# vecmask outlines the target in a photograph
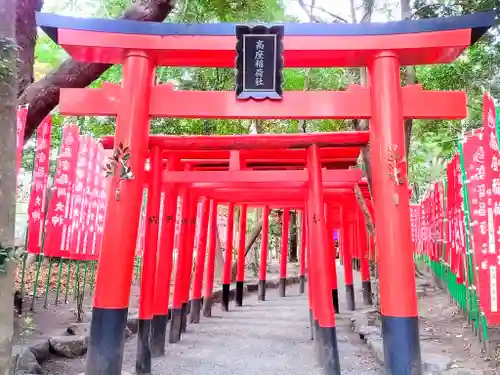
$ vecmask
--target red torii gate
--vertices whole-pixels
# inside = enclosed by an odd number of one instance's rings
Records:
[[[369,118],[371,122],[370,136],[375,217],[377,224],[378,260],[386,369],[389,374],[407,375],[420,373],[420,351],[418,335],[418,316],[412,253],[400,249],[411,249],[407,180],[403,177],[406,169],[403,121],[404,117],[423,118],[465,118],[465,95],[457,93],[434,93],[431,101],[426,92],[415,93],[414,104],[407,108],[407,92],[400,85],[400,66],[452,62],[466,48],[480,38],[493,23],[494,12],[442,19],[393,22],[385,24],[357,25],[285,24],[284,51],[284,67],[367,67],[370,79],[369,94],[362,90],[329,93],[305,92],[285,93],[282,101],[237,101],[233,93],[193,92],[171,91],[153,83],[155,65],[218,67],[235,67],[235,25],[225,24],[190,25],[160,24],[117,20],[86,20],[38,13],[38,24],[76,60],[124,65],[123,83],[115,105],[105,99],[109,92],[92,89],[61,89],[61,113],[102,115],[101,99],[114,109],[106,114],[117,116],[116,139],[132,150],[130,165],[136,176],[136,180],[126,180],[120,187],[120,201],[110,196],[98,276],[92,323],[86,375],[120,375],[123,352],[123,339],[132,271],[132,261],[136,238],[145,161],[148,150],[149,117],[153,116],[219,118]],[[314,197],[308,206],[310,235],[318,239],[318,249],[311,265],[313,272],[324,277],[328,276],[325,224],[318,147],[313,143],[308,149],[310,191]],[[333,308],[329,303],[317,316],[316,337],[320,337],[323,364],[328,374],[340,374]],[[328,300],[331,290],[329,281],[314,285],[318,298]],[[105,271],[112,265],[118,270],[112,285],[106,285]],[[71,103],[71,95],[89,112],[83,112]],[[116,189],[120,181],[118,175],[111,180],[112,189]],[[95,108],[84,107],[81,98],[88,100]],[[118,292],[113,286],[125,286]]]
[[[204,137],[149,136],[150,150],[164,145],[168,151],[160,151],[163,156],[177,161],[177,169],[188,168],[182,172],[171,170],[164,172],[164,181],[173,184],[188,184],[191,192],[196,196],[208,196],[215,199],[219,203],[242,203],[243,207],[250,206],[273,206],[283,208],[304,208],[303,200],[307,193],[306,183],[307,179],[306,171],[297,169],[305,167],[304,150],[296,149],[303,141],[307,144],[313,141],[330,146],[336,143],[334,139],[345,138],[349,139],[350,148],[320,148],[322,165],[331,168],[354,166],[360,153],[360,147],[368,142],[367,132],[350,133],[336,133],[334,138],[330,133],[319,133],[306,135],[276,135]],[[332,171],[323,170],[323,183],[325,199],[340,198],[341,188],[352,193],[352,186],[361,180],[361,170]],[[183,313],[175,316],[184,324],[171,324],[171,341],[178,341],[181,332],[172,333],[172,329],[179,330],[185,329],[186,319],[181,316],[186,314],[187,296],[182,304]],[[229,276],[230,264],[227,257],[225,281],[223,283],[222,303],[227,311],[229,301]],[[354,310],[354,296],[352,282],[352,270],[346,270],[347,288],[349,309]],[[285,296],[286,264],[284,256],[281,263],[280,294]],[[333,271],[332,297],[335,310],[338,313],[338,298],[336,277]],[[200,302],[195,299],[190,302],[195,306],[191,311],[191,320],[199,321]],[[242,304],[243,280],[239,279],[236,285],[236,304]],[[263,169],[277,168],[275,163],[279,163],[278,168],[294,168],[295,170],[255,171],[262,168],[262,162],[271,156],[273,157]],[[102,137],[102,143],[107,148],[113,148],[114,137]],[[363,277],[365,289],[371,294],[369,275]],[[282,235],[282,246],[286,247],[287,236],[285,223]],[[265,280],[261,280],[261,299],[265,299]],[[207,151],[189,150],[198,147],[204,148],[208,146],[216,150]],[[205,296],[207,314],[209,314],[211,297]],[[153,342],[163,346],[162,340],[153,338]],[[163,347],[152,350],[163,354]],[[240,262],[238,276],[243,275]],[[294,149],[276,149],[280,147],[294,147]],[[190,149],[173,151],[176,147]],[[263,191],[268,189],[273,191],[265,191],[266,197],[262,198]],[[229,228],[228,237],[232,236],[232,228]],[[165,317],[154,317],[162,320],[166,321]],[[157,332],[161,332],[161,327],[156,327]],[[263,149],[255,148],[256,146],[267,147]],[[160,337],[164,336],[164,326]],[[255,168],[248,168],[252,163]],[[201,159],[217,157],[218,159]],[[164,217],[173,215],[168,213]]]
[[[298,146],[297,141],[316,141],[326,145],[332,143],[331,133],[318,133],[311,135],[274,135],[205,137],[205,143],[213,147],[221,147],[225,144],[233,149],[230,153],[224,154],[222,149],[217,151],[219,159],[223,156],[230,157],[226,167],[219,167],[224,163],[223,159],[216,160],[217,169],[222,168],[226,171],[213,170],[212,160],[188,159],[192,157],[214,157],[213,153],[203,153],[186,150],[167,154],[176,160],[179,169],[189,167],[186,171],[169,170],[164,172],[163,182],[170,184],[188,184],[191,192],[198,196],[208,196],[215,199],[220,203],[241,203],[249,206],[270,205],[277,207],[304,207],[303,200],[307,192],[307,171],[298,168],[305,167],[305,162],[296,151],[304,151],[297,149],[273,150],[274,162],[279,162],[281,167],[290,161],[286,158],[292,155],[295,170],[262,170],[248,169],[247,165],[248,157],[253,162],[258,164],[262,161],[256,158],[262,153],[267,157],[270,149],[234,150],[234,148],[247,147],[246,139],[258,143],[268,142],[272,145],[268,147]],[[322,159],[322,164],[331,167],[342,165],[354,166],[357,160],[354,155],[359,155],[361,145],[366,143],[368,134],[364,132],[343,134],[337,132],[336,137],[347,137],[352,139],[351,144],[358,144],[348,148],[320,149],[320,153],[327,158],[325,163]],[[352,192],[352,186],[359,182],[362,175],[360,169],[342,170],[323,170],[322,175],[325,198],[339,198],[339,189]],[[151,149],[163,145],[163,141],[188,144],[192,147],[198,147],[199,142],[193,143],[198,137],[185,137],[151,136],[149,141]],[[102,137],[102,143],[107,148],[113,148],[113,137]],[[266,192],[266,197],[262,197],[262,190],[274,189]],[[264,169],[276,167],[269,163]],[[181,159],[186,165],[180,164]],[[159,153],[153,153],[153,158]]]
[[[209,197],[219,203],[229,203],[229,212],[227,234],[227,246],[233,242],[232,214],[235,203],[240,203],[243,207],[255,205],[281,207],[287,211],[287,207],[304,208],[304,200],[308,193],[306,164],[302,147],[306,147],[315,142],[326,147],[318,150],[319,155],[323,155],[326,160],[320,164],[333,168],[344,166],[354,167],[362,146],[367,144],[368,132],[350,132],[346,133],[319,133],[302,135],[292,134],[279,134],[244,136],[149,136],[151,169],[150,188],[157,201],[153,205],[158,211],[160,191],[157,168],[166,162],[161,157],[170,157],[166,163],[169,167],[163,174],[163,183],[178,187],[186,205],[180,212],[190,211],[189,217],[194,218],[193,206],[189,205],[185,187],[189,187],[190,197],[202,196]],[[184,288],[188,285],[186,271],[177,268],[169,342],[177,342],[186,329],[189,292]],[[146,245],[143,261],[143,278],[141,284],[140,328],[150,326],[144,322],[153,319],[153,299],[150,294],[154,284],[156,240],[152,240],[150,246]],[[339,170],[323,169],[322,176],[325,200],[339,200],[341,191],[352,192],[352,187],[362,179],[361,169]],[[164,353],[165,322],[167,318],[169,288],[161,286],[161,290],[154,299],[160,298],[162,308],[154,313],[152,347],[153,354]],[[231,252],[226,252],[222,296],[222,307],[228,311],[229,301],[231,262]],[[244,249],[240,239],[238,269],[235,298],[237,305],[241,305],[243,297]],[[258,158],[269,157],[269,151],[273,151],[274,158],[271,162],[280,163],[279,168],[291,162],[293,170],[266,170],[275,166],[269,163],[264,170],[252,170],[247,168],[248,160],[258,165],[263,161]],[[201,306],[200,285],[191,301],[191,322],[198,322]],[[338,312],[338,297],[333,249],[330,245],[333,276],[332,293],[334,309]],[[280,295],[284,297],[286,286],[286,253],[282,253],[280,272]],[[143,343],[147,341],[147,332],[139,331],[138,359],[144,357]],[[213,170],[212,159],[188,159],[218,156],[217,165],[226,162],[225,171]],[[204,313],[210,316],[211,290],[205,297]],[[171,259],[171,255],[161,253],[171,251],[172,240],[166,240],[170,247],[160,250],[160,258]],[[265,272],[260,272],[264,277],[259,283],[261,300],[265,298]],[[102,142],[106,148],[113,148],[114,137],[103,137]],[[286,248],[288,224],[283,223],[282,248]],[[191,243],[187,249],[180,249],[180,253],[187,251],[187,259],[193,259]],[[348,139],[349,147],[331,148],[340,144],[340,139]],[[165,212],[164,218],[176,216],[174,212]],[[170,273],[171,267],[165,262],[165,273]],[[216,151],[212,152],[198,151],[207,147]],[[184,238],[185,229],[181,226],[180,238]],[[351,280],[349,287],[352,291],[352,270],[350,270]],[[174,203],[168,203],[164,207],[172,207]],[[209,218],[202,216],[202,223]],[[202,212],[209,212],[205,206]],[[177,171],[184,166],[185,171]],[[213,285],[213,281],[208,281],[208,285]],[[152,215],[158,217],[156,210]],[[186,218],[186,223],[193,219]],[[180,260],[179,265],[186,263]],[[158,283],[165,284],[161,279]],[[316,313],[310,312],[315,317]]]

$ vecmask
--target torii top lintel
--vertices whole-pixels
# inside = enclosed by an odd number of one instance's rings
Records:
[[[212,135],[200,136],[191,136],[153,135],[149,136],[149,147],[155,147],[156,146],[168,151],[179,150],[257,150],[276,150],[275,152],[279,153],[285,150],[296,149],[296,150],[305,149],[314,144],[321,148],[335,148],[344,149],[350,147],[361,147],[365,145],[369,142],[369,133],[366,131],[348,131],[344,132],[322,133],[324,132],[315,133],[271,134],[250,135],[246,134],[216,136]],[[105,136],[101,138],[101,142],[105,148],[113,147],[114,141],[114,136]]]
[[[284,67],[340,67],[365,66],[377,52],[390,50],[398,54],[401,65],[415,65],[453,62],[468,46],[476,42],[494,23],[494,12],[481,12],[465,16],[381,23],[359,24],[313,24],[301,23],[285,24],[284,43]],[[144,50],[153,57],[157,65],[171,66],[216,67],[234,68],[235,62],[235,24],[178,24],[135,21],[74,18],[45,13],[37,13],[37,23],[54,41],[60,45],[75,59],[81,61],[117,64],[122,63],[125,50]]]
[[[330,169],[345,169],[356,166],[361,147],[367,144],[369,140],[369,132],[336,132],[334,133],[278,134],[208,136],[169,136],[153,135],[149,137],[149,148],[151,149],[156,146],[163,149],[163,158],[178,160],[181,165],[188,165],[195,170],[228,170],[234,151],[238,154],[239,163],[250,169],[291,169],[304,168],[307,162],[306,147],[312,144],[320,145],[319,154],[323,167]],[[101,138],[101,143],[106,150],[112,150],[114,146],[114,136],[105,136]]]

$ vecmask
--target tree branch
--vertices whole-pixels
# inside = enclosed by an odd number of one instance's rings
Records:
[[[366,0],[364,1],[363,2],[364,14],[360,22],[360,23],[369,22],[371,21],[372,13],[373,15],[374,4],[374,0]]]
[[[321,19],[314,16],[314,10],[318,10],[326,14],[335,20],[334,22],[348,23],[348,21],[340,16],[337,15],[328,11],[322,7],[318,6],[315,5],[315,0],[312,0],[310,5],[307,5],[304,0],[298,0],[298,2],[301,7],[304,11],[309,17],[310,18],[310,22],[323,22]]]
[[[368,184],[371,190],[372,183],[371,166],[370,146],[369,144],[361,148],[361,150],[364,167],[363,169],[368,181]],[[365,12],[362,18],[362,23],[366,23],[371,21],[371,17],[373,12],[374,2],[373,0],[363,0],[363,8]],[[369,120],[352,120],[353,127],[357,131],[365,131],[369,130]],[[359,68],[360,83],[363,85],[367,85],[367,77],[366,68]],[[356,22],[356,13],[354,5],[354,0],[350,0],[351,10],[351,15],[353,19],[353,22]]]
[[[316,9],[326,14],[334,19],[338,22],[343,23],[349,23],[347,20],[340,16],[330,12],[323,8],[318,6]]]
[[[432,4],[428,4],[421,7],[414,11],[409,18],[410,20],[415,18],[417,15],[425,10],[438,9],[436,10],[442,9],[450,12],[450,14],[456,15],[460,15],[460,14],[459,10],[452,6],[449,6],[445,4],[439,3],[436,3]]]
[[[24,91],[26,87],[34,82],[34,54],[37,37],[37,28],[35,16],[36,12],[40,11],[43,5],[43,0],[16,0],[16,40],[18,47],[18,60],[17,64],[18,74],[18,95]]]
[[[312,70],[310,68],[308,69],[307,70],[306,75],[304,81],[304,86],[303,91],[308,91],[309,89],[309,82],[310,84]],[[303,133],[307,133],[307,125],[306,120],[303,119],[298,121],[298,131]]]
[[[374,226],[372,220],[371,221],[371,216],[365,202],[361,191],[358,185],[355,185],[354,190],[355,195],[358,202],[362,210],[365,220],[366,227],[369,232],[371,236],[375,236]]]
[[[411,136],[413,124],[413,119],[409,118],[404,120],[405,140],[405,149],[406,155],[407,167],[408,169],[408,163],[410,156],[410,150]],[[409,85],[417,83],[416,72],[415,66],[407,66],[403,68],[404,71],[405,85]],[[401,17],[403,20],[412,19],[416,13],[412,14],[411,9],[411,4],[410,0],[401,0]]]
[[[25,91],[21,94],[18,100],[18,105],[29,104],[29,109],[26,123],[25,142],[29,139],[40,123],[59,103],[60,88],[82,88],[86,87],[101,76],[111,65],[107,64],[88,63],[78,62],[72,59],[68,59],[42,79],[28,86]],[[128,20],[162,22],[168,15],[176,5],[176,0],[138,0],[127,8],[120,18]]]
[[[308,16],[311,23],[312,22],[320,22],[321,20],[315,18],[313,14],[313,7],[315,3],[315,0],[313,0],[311,5],[309,6],[306,4],[305,4],[304,0],[298,0],[298,2],[301,7]]]

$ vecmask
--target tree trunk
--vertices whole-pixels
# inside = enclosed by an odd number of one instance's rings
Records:
[[[101,76],[111,65],[105,64],[87,63],[77,62],[72,59],[68,59],[42,79],[28,86],[18,99],[19,104],[29,104],[29,108],[26,125],[25,138],[25,142],[29,139],[40,123],[59,103],[60,88],[82,88],[86,87]],[[176,5],[176,0],[138,0],[130,5],[121,17],[122,19],[144,21],[162,22]],[[34,0],[24,0],[27,1],[36,1]]]
[[[16,41],[19,47],[18,54],[18,60],[17,64],[18,72],[18,94],[22,93],[28,85],[32,84],[34,80],[34,53],[37,37],[36,12],[40,11],[43,5],[43,0],[16,0]]]
[[[223,269],[224,265],[224,258],[218,229],[217,227],[216,236],[216,248],[215,269],[215,278],[219,280],[222,280]]]
[[[370,151],[370,146],[366,145],[361,149],[363,164],[363,169],[368,182],[370,190],[372,185],[371,162]],[[367,23],[371,22],[371,18],[373,10],[374,2],[373,0],[363,0],[363,5],[364,13],[361,19],[360,23]],[[354,120],[352,121],[355,131],[369,131],[369,120]],[[359,68],[359,72],[360,80],[361,85],[367,85],[368,83],[366,68]],[[353,0],[351,0],[350,5],[352,22],[357,24],[356,8]]]
[[[291,211],[290,214],[290,243],[289,262],[293,262],[294,263],[298,262],[298,243],[297,238],[298,234],[297,225],[297,212],[295,211]]]
[[[0,5],[0,130],[1,134],[0,143],[0,251],[5,252],[12,251],[14,244],[14,238],[16,187],[16,106],[17,82],[15,32],[15,2],[6,0],[1,0]],[[0,262],[0,292],[0,375],[6,375],[10,374],[14,317],[13,299],[15,266],[14,261],[9,256]]]
[[[308,91],[309,89],[309,85],[310,83],[312,70],[311,69],[307,69],[306,75],[304,81],[304,86],[303,91]],[[307,133],[307,124],[306,120],[302,119],[298,121],[298,132],[301,133]],[[313,22],[311,18],[312,18],[310,15],[311,22]]]
[[[262,129],[264,121],[265,120],[259,119],[252,119],[254,120],[250,120],[250,134],[258,134],[262,133]]]
[[[263,223],[261,219],[258,223],[248,235],[246,241],[245,256],[246,256],[259,236],[262,230]]]
[[[245,256],[246,257],[249,252],[259,236],[261,232],[262,228],[262,221],[261,219],[258,223],[246,237]],[[237,262],[235,261],[232,265],[231,272],[231,276],[233,280],[236,277],[237,271]]]
[[[374,226],[367,206],[366,206],[362,193],[357,185],[356,185],[354,189],[355,196],[362,210],[363,214],[365,218],[365,223],[368,231],[371,236],[375,236]]]
[[[413,119],[409,118],[404,120],[405,136],[405,147],[406,151],[407,167],[408,167],[409,154],[411,138],[412,127],[413,123]],[[408,66],[403,68],[404,72],[405,84],[408,85],[417,83],[415,66]],[[412,15],[411,0],[401,0],[401,16],[402,20],[406,20],[411,19]]]
[[[411,136],[413,123],[413,119],[409,118],[404,120],[405,138],[405,144],[406,158],[407,162],[406,164],[408,172],[408,163],[410,155],[409,151],[410,151]],[[408,66],[403,68],[404,72],[405,84],[408,85],[417,83],[416,74],[416,70],[415,66]],[[411,0],[401,0],[401,16],[402,20],[406,20],[411,19],[412,15]],[[415,262],[414,268],[416,277],[422,276]]]
[[[250,254],[248,258],[248,263],[251,264],[254,272],[254,276],[258,275],[259,266],[258,245],[257,247],[255,242],[250,249]],[[253,221],[254,223],[258,223],[262,216],[262,209],[260,208],[256,208],[253,213]]]

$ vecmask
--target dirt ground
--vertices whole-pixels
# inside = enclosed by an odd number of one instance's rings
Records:
[[[55,292],[53,287],[47,299],[47,309],[44,308],[45,299],[44,292],[44,287],[38,287],[38,297],[36,301],[34,311],[30,311],[31,299],[30,295],[26,295],[23,305],[24,314],[21,318],[17,318],[15,324],[15,344],[22,345],[37,342],[42,339],[47,339],[54,336],[59,336],[63,335],[68,327],[77,322],[77,305],[73,295],[71,293],[68,298],[68,303],[64,303],[64,287],[59,298],[59,302],[57,306],[55,304]],[[135,280],[132,285],[129,309],[129,313],[132,314],[138,310],[140,289],[138,280]],[[83,321],[86,322],[90,321],[92,308],[92,291],[88,287],[85,293]],[[268,267],[268,279],[272,279],[278,277],[279,273],[279,264],[277,260],[273,260]],[[294,275],[298,274],[298,264],[288,264],[288,275]],[[258,279],[248,270],[246,281],[253,281]],[[219,279],[214,280],[214,289],[220,288]],[[29,281],[27,287],[28,292],[32,290],[29,286]],[[70,293],[74,289],[70,287]]]
[[[230,312],[223,312],[218,308],[214,308],[212,318],[202,320],[195,326],[188,325],[188,329],[180,342],[173,345],[167,345],[165,356],[153,359],[153,375],[186,375],[190,374],[213,375],[271,374],[276,375],[320,375],[324,373],[317,364],[313,343],[310,338],[310,327],[307,294],[298,294],[298,284],[287,287],[286,298],[279,297],[277,290],[268,290],[265,302],[258,302],[256,292],[246,296],[242,307],[236,307],[231,303]],[[382,367],[376,360],[374,356],[351,329],[350,314],[347,310],[344,290],[339,290],[341,314],[337,315],[337,338],[340,357],[340,363],[343,375],[383,375]],[[59,359],[47,362],[43,367],[52,375],[80,375],[85,369],[85,357],[74,359]],[[130,373],[134,372],[137,347],[137,339],[132,339],[125,342],[124,370]],[[278,275],[276,271],[272,278],[276,279]],[[339,275],[340,283],[343,277]],[[357,299],[362,299],[359,293]]]
[[[423,276],[417,279],[418,288],[422,291],[419,302],[420,308],[420,332],[422,349],[423,353],[434,353],[453,358],[453,368],[475,370],[478,375],[492,375],[500,373],[500,367],[486,356],[482,344],[474,333],[465,316],[461,311],[450,299],[448,294],[437,287],[430,272],[420,267]],[[62,297],[58,307],[54,305],[55,296],[53,292],[49,295],[47,310],[43,306],[45,298],[41,296],[37,301],[34,312],[27,312],[22,319],[18,319],[17,328],[16,344],[27,344],[36,342],[41,339],[46,339],[52,336],[61,336],[69,325],[76,323],[76,303],[71,295],[66,305]],[[137,311],[139,298],[139,287],[138,282],[133,282],[130,303],[130,313]],[[84,321],[89,321],[91,315],[92,297],[88,291],[84,303]],[[277,278],[279,273],[279,264],[275,259],[269,268],[268,279]],[[289,275],[298,274],[298,265],[291,263],[288,267]],[[25,301],[25,310],[29,310],[30,301]],[[246,281],[256,280],[254,276],[250,274]],[[217,280],[214,289],[220,287]]]
[[[425,291],[419,300],[420,318],[420,339],[423,352],[428,353],[444,354],[454,360],[453,368],[474,370],[483,375],[491,375],[500,373],[499,365],[489,359],[486,355],[482,344],[474,333],[464,314],[451,300],[447,293],[437,287],[429,270],[422,268],[420,269],[424,276],[417,278],[417,286]]]

